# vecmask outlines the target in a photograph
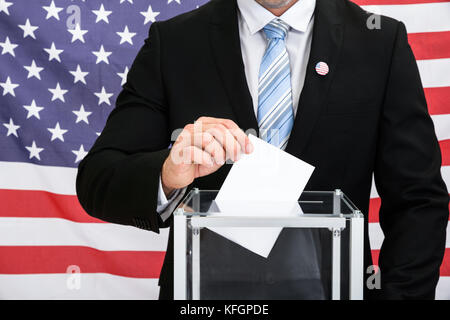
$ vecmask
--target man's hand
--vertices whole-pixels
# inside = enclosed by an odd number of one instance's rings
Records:
[[[193,124],[186,125],[174,144],[168,157],[163,164],[161,176],[162,184],[165,195],[168,196],[176,189],[180,189],[189,185],[196,178],[208,175],[216,171],[229,159],[237,161],[242,153],[251,153],[253,150],[253,146],[245,133],[231,120],[206,117],[201,117]]]

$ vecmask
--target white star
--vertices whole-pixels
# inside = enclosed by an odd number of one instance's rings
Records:
[[[54,1],[55,0],[52,0],[50,6],[43,6],[43,10],[44,8],[47,12],[46,20],[47,18],[47,20],[52,17],[57,18],[55,19],[60,20],[59,16],[59,12],[63,10],[63,8],[61,7],[56,7]]]
[[[33,139],[32,146],[26,146],[26,149],[30,152],[29,159],[33,159],[31,158],[35,157],[39,160],[41,160],[39,154],[45,149],[43,148],[38,148],[36,145],[35,141]]]
[[[59,82],[58,82],[55,89],[53,89],[49,88],[48,90],[53,94],[51,102],[57,99],[62,100],[60,101],[65,102],[64,98],[64,94],[65,94],[69,91],[67,90],[61,89]]]
[[[6,0],[0,0],[0,12],[5,12],[8,16],[9,14],[8,7],[12,5],[13,3],[5,1]]]
[[[94,93],[99,99],[98,105],[101,105],[103,103],[107,103],[105,104],[111,105],[109,98],[114,95],[112,93],[108,93],[106,92],[104,87],[103,86],[101,92]]]
[[[117,34],[121,37],[120,44],[127,42],[133,45],[132,38],[137,34],[135,33],[129,32],[128,26],[125,26],[124,31],[122,32],[117,32]]]
[[[17,125],[14,125],[12,118],[10,118],[9,123],[4,123],[3,125],[8,129],[7,136],[11,135],[11,134],[17,137],[18,137],[17,130],[21,127]]]
[[[149,22],[154,22],[156,21],[156,17],[161,13],[159,12],[153,12],[151,5],[150,4],[147,11],[140,12],[145,18],[144,25],[145,25]]]
[[[74,83],[76,83],[79,81],[80,81],[85,84],[86,84],[86,82],[85,77],[90,73],[88,72],[83,72],[80,67],[80,65],[77,65],[77,69],[74,71],[69,71],[74,77]]]
[[[120,3],[124,3],[122,2],[127,1],[132,4],[133,4],[133,0],[120,0]]]
[[[117,73],[118,76],[122,79],[121,83],[122,87],[126,82],[127,78],[128,71],[129,73],[129,69],[126,65],[124,72],[122,73]]]
[[[103,4],[100,5],[102,6],[98,9],[100,10],[92,10],[92,11],[96,16],[96,23],[97,23],[102,20],[109,24],[109,20],[108,17],[112,12],[113,11],[109,11],[105,10]]]
[[[45,69],[37,66],[34,60],[32,60],[32,64],[29,66],[24,66],[24,67],[28,72],[28,74],[27,79],[28,79],[34,76],[35,77],[41,81],[40,72]]]
[[[76,123],[83,121],[87,124],[89,124],[88,120],[88,116],[92,114],[92,112],[89,112],[85,111],[84,107],[82,104],[79,111],[73,111],[73,113],[77,116]]]
[[[168,3],[169,4],[174,1],[178,3],[179,4],[181,4],[180,0],[168,0],[167,4]]]
[[[34,32],[35,31],[40,27],[36,26],[32,26],[30,23],[29,19],[27,19],[24,25],[18,25],[24,32],[24,33],[23,37],[25,38],[28,36],[33,37],[31,38],[36,39]]]
[[[10,94],[15,97],[15,93],[14,90],[20,85],[12,83],[9,76],[8,76],[6,80],[6,82],[0,82],[0,85],[3,89],[3,96],[4,96],[9,93]]]
[[[72,38],[71,42],[73,43],[74,41],[79,40],[83,43],[85,43],[84,36],[88,31],[89,30],[81,30],[79,23],[78,25],[77,23],[74,29],[68,29],[68,32],[72,34]]]
[[[97,64],[103,61],[104,62],[107,64],[109,64],[109,62],[108,57],[113,53],[111,52],[106,52],[104,49],[103,45],[102,44],[98,52],[93,51],[92,53],[96,56],[97,56],[96,64]]]
[[[58,139],[64,142],[64,138],[63,135],[69,130],[61,129],[58,121],[55,127],[56,128],[48,128],[48,132],[49,130],[52,134],[51,141]]]
[[[28,106],[26,105],[22,106],[28,111],[27,118],[28,119],[33,116],[34,116],[38,119],[40,119],[40,117],[39,112],[45,108],[36,105],[35,100],[32,100],[32,104]]]
[[[59,56],[64,50],[62,50],[56,49],[54,42],[52,42],[52,44],[50,48],[44,48],[44,49],[49,55],[49,61],[51,61],[54,59],[55,59],[59,62],[61,62],[61,60]]]
[[[14,49],[19,46],[16,44],[11,43],[8,37],[7,36],[5,42],[0,42],[0,46],[2,47],[2,55],[8,53],[14,57],[15,57]]]
[[[81,145],[79,149],[80,150],[72,150],[72,151],[76,156],[75,163],[76,163],[82,160],[88,153],[89,152],[85,151],[83,145]]]

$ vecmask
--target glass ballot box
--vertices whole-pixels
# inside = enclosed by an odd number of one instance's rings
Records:
[[[364,217],[347,196],[339,190],[314,192],[304,191],[298,202],[290,203],[279,202],[268,199],[257,203],[232,203],[219,201],[218,191],[192,189],[174,212],[174,298],[179,300],[220,299],[228,300],[265,299],[312,299],[316,300],[329,299],[363,299]]]

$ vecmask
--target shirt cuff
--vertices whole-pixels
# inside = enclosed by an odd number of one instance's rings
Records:
[[[168,200],[163,190],[161,178],[160,176],[159,181],[159,186],[157,204],[157,211],[160,215],[163,221],[165,221],[169,218],[175,207],[184,195],[188,187],[182,189],[178,189],[172,192]]]

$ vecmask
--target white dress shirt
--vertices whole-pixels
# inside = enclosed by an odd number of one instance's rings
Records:
[[[255,115],[257,115],[258,105],[258,93],[259,71],[260,65],[268,43],[268,41],[263,30],[264,26],[277,17],[254,0],[237,0],[238,8],[238,19],[241,49],[247,83],[252,98]],[[286,46],[290,62],[291,73],[291,80],[294,115],[295,115],[298,107],[299,98],[304,84],[308,59],[310,53],[314,20],[313,16],[316,3],[316,0],[299,0],[282,15],[278,18],[291,27],[285,38]],[[184,195],[186,188],[174,192],[169,199],[165,197],[160,180],[157,211],[161,214],[162,219],[165,221],[170,215],[179,199]]]

